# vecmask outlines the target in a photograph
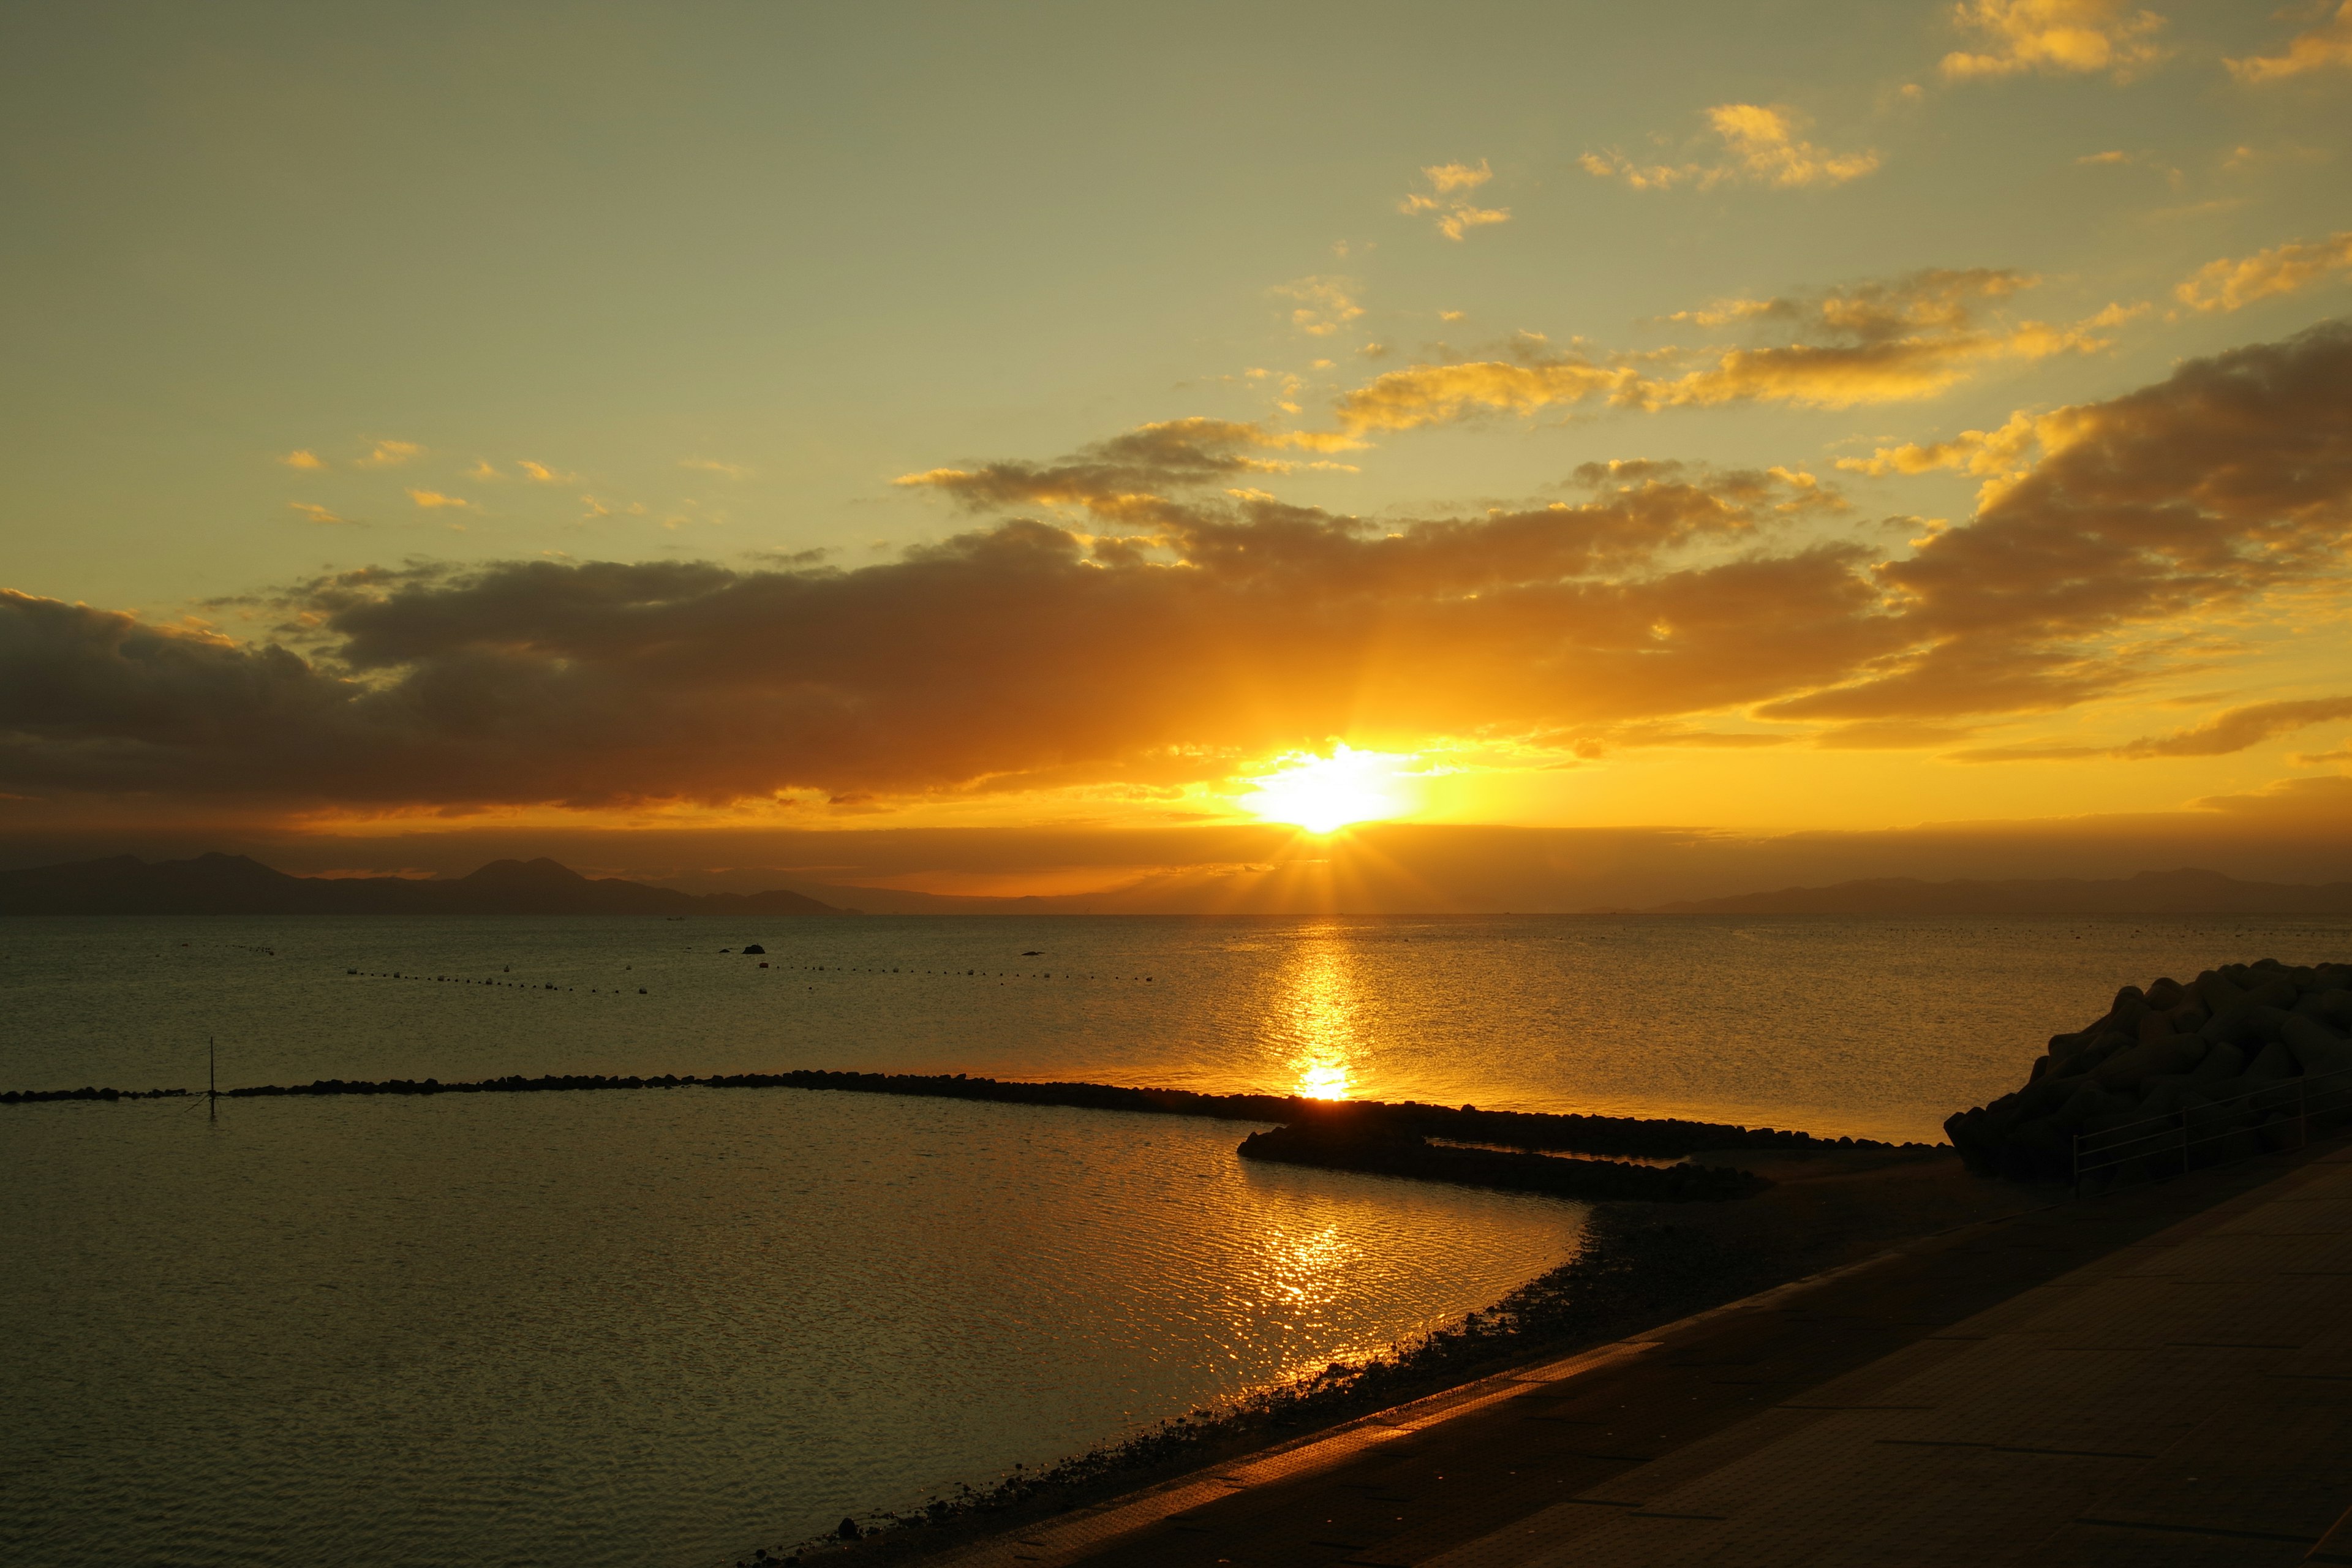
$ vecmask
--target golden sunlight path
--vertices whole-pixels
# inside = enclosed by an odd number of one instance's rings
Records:
[[[2352,1561],[2352,1150],[2207,1173],[2114,1198],[2064,1204],[1979,1224],[1574,1358],[1507,1374],[994,1541],[956,1556],[959,1564],[1423,1568],[1822,1568],[1840,1564],[2191,1564],[2210,1568]]]

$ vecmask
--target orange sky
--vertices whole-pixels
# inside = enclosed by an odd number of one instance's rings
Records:
[[[1223,142],[1255,81],[958,119],[950,78],[919,50],[887,104],[851,89],[892,47],[878,21],[776,22],[766,35],[646,12],[552,45],[582,80],[642,79],[647,105],[616,108],[510,53],[520,13],[426,14],[419,39],[361,41],[226,7],[215,33],[117,39],[56,17],[20,40],[8,199],[52,241],[10,256],[12,473],[0,592],[0,853],[194,835],[386,847],[435,833],[655,836],[947,829],[1034,837],[1275,822],[1693,832],[1751,840],[1972,821],[2165,820],[2189,844],[2242,801],[2290,802],[2273,837],[2341,839],[2352,710],[2345,547],[2352,533],[2352,218],[2341,198],[2352,9],[2140,8],[2093,0],[1978,0],[1903,13],[1834,4],[1770,25],[1735,6],[1711,32],[1622,16],[1492,19],[1487,68],[1531,91],[1570,59],[1591,89],[1533,112],[1413,101],[1358,135],[1347,102],[1402,100],[1419,46],[1381,20],[1281,79],[1318,107],[1258,164]],[[1157,874],[1149,859],[1094,871],[1047,851],[983,875],[946,863],[856,873],[944,889],[1074,891]],[[1064,76],[1138,57],[1141,20],[1052,34]],[[565,249],[583,201],[621,229],[677,234],[690,186],[709,237]],[[349,103],[321,146],[245,88],[266,81]],[[764,58],[809,73],[807,95],[780,108],[748,70]],[[1044,178],[1066,200],[1006,205],[979,193]],[[1013,72],[1035,67],[1012,34],[966,43]],[[455,72],[433,41],[505,63]]]

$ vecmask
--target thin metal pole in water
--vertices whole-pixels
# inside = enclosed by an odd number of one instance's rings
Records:
[[[216,1121],[217,1110],[216,1066],[216,1051],[213,1036],[207,1036],[208,1060],[208,1120]]]

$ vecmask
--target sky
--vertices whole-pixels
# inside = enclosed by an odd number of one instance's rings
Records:
[[[0,26],[0,858],[228,846],[323,870],[454,869],[486,847],[562,847],[576,864],[692,883],[763,877],[991,893],[1085,891],[1346,853],[1352,824],[1722,848],[1716,876],[1818,879],[1858,862],[1802,846],[1999,844],[1969,865],[2213,863],[2352,876],[2352,4],[1850,3],[1644,5],[276,5],[12,7]],[[1501,899],[1441,869],[1416,879],[1434,904]]]

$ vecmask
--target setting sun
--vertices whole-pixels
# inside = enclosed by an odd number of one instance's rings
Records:
[[[1396,754],[1356,751],[1342,743],[1328,758],[1299,752],[1276,772],[1252,778],[1258,788],[1238,804],[1262,820],[1292,824],[1316,834],[1327,834],[1349,825],[1395,816],[1408,809],[1396,792],[1401,767],[1409,759]]]

